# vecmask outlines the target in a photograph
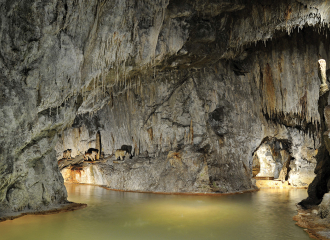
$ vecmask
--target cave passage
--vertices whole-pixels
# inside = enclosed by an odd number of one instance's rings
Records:
[[[4,222],[0,225],[1,239],[11,240],[16,239],[49,239],[69,239],[73,240],[92,239],[96,240],[101,239],[135,239],[221,239],[232,240],[243,239],[247,240],[280,239],[301,240],[310,239],[306,233],[296,226],[292,218],[296,210],[295,203],[307,196],[306,190],[299,189],[291,190],[282,190],[268,189],[253,193],[223,196],[194,196],[150,194],[110,191],[96,186],[86,185],[66,184],[70,201],[87,203],[89,207],[83,210],[47,216],[27,216],[11,221]],[[18,226],[21,231],[16,231]]]
[[[88,208],[79,211],[44,217],[31,216],[0,224],[0,239],[169,239],[299,239],[308,239],[307,235],[291,221],[299,201],[298,214],[295,219],[303,228],[321,235],[325,233],[312,230],[316,222],[326,228],[330,227],[330,109],[329,101],[330,25],[330,1],[294,0],[262,1],[234,0],[230,1],[218,0],[80,0],[24,1],[0,0],[0,221],[27,214],[45,213],[69,209],[73,202],[88,204]],[[195,193],[199,196],[175,195],[152,195],[151,192],[170,194]],[[260,189],[266,187],[284,188],[280,190]],[[69,185],[73,183],[90,184],[95,186]],[[239,195],[219,197],[220,194],[235,194]],[[128,192],[114,192],[108,189]]]

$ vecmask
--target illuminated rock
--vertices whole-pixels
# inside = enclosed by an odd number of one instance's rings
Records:
[[[209,191],[214,188],[222,192],[236,192],[253,188],[252,175],[252,154],[266,136],[292,140],[292,155],[296,162],[289,174],[293,184],[299,185],[303,175],[313,177],[314,156],[307,157],[321,147],[319,129],[321,118],[318,108],[319,87],[313,79],[317,78],[316,56],[326,57],[329,49],[328,28],[318,34],[313,30],[330,22],[327,11],[329,3],[325,1],[306,1],[308,7],[304,7],[297,1],[290,4],[290,14],[284,14],[289,4],[281,0],[272,5],[256,4],[246,1],[214,1],[211,8],[203,1],[144,0],[132,5],[130,1],[59,1],[15,1],[5,0],[0,3],[1,28],[0,35],[0,212],[41,209],[65,203],[67,195],[57,161],[62,158],[64,149],[72,149],[71,157],[75,158],[91,148],[97,148],[109,158],[124,145],[132,146],[137,158],[127,167],[126,163],[115,165],[116,170],[97,175],[90,170],[84,179],[88,182],[99,182],[121,190],[147,189],[158,191]],[[262,174],[277,176],[281,169],[276,159],[271,160],[264,150]],[[170,151],[182,153],[181,163],[166,159]],[[90,180],[87,176],[102,176],[103,180]]]
[[[321,96],[326,93],[326,92],[330,90],[329,89],[327,84],[326,71],[326,61],[323,59],[319,59],[321,60],[318,60],[320,75],[321,81],[320,92],[320,96]]]
[[[260,177],[269,177],[278,178],[280,170],[282,169],[282,164],[278,162],[275,161],[271,152],[271,150],[269,146],[260,146],[256,153],[260,162],[260,172],[255,176]]]
[[[254,154],[254,158],[253,167],[255,166],[259,168],[259,173],[256,174],[256,177],[268,177],[276,179],[282,174],[281,178],[285,179],[287,174],[284,173],[283,167],[285,168],[287,163],[291,158],[287,151],[289,147],[289,142],[283,142],[283,143],[271,138],[266,138],[261,146],[260,145]]]

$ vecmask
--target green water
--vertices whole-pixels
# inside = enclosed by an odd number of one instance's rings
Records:
[[[296,226],[292,218],[295,214],[295,204],[307,196],[306,190],[264,190],[254,193],[225,196],[187,196],[116,192],[107,190],[96,186],[69,184],[67,188],[70,201],[87,203],[88,207],[79,211],[43,216],[27,216],[11,221],[0,223],[0,240],[15,240],[19,239],[30,240],[50,240],[57,239],[80,240],[98,240],[109,239],[120,240],[179,239],[218,239],[229,240],[236,239],[266,240],[310,239],[303,229]]]

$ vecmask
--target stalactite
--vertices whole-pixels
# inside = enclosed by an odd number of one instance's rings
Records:
[[[187,142],[187,138],[186,131],[185,129],[184,136],[184,144],[188,143]]]
[[[156,66],[154,66],[154,72],[153,70],[154,74],[154,79],[156,79]]]
[[[124,61],[124,76],[125,86],[125,90],[126,88],[126,58]]]
[[[96,104],[98,102],[99,92],[99,86],[98,82],[98,78],[97,76],[95,82],[96,80],[96,90],[95,94],[96,98]]]
[[[193,122],[191,118],[190,129],[190,144],[193,145],[193,137],[194,139],[193,135],[194,137],[193,128]]]
[[[117,63],[117,67],[116,78],[116,84],[118,84],[119,77],[118,70],[119,72],[118,68],[119,68]]]

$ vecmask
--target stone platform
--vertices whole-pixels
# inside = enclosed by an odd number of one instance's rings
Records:
[[[296,187],[292,185],[290,185],[288,181],[285,181],[283,184],[282,181],[272,180],[262,180],[256,179],[256,186],[261,189],[266,188],[274,188],[291,189],[307,189],[308,186],[304,187]]]

